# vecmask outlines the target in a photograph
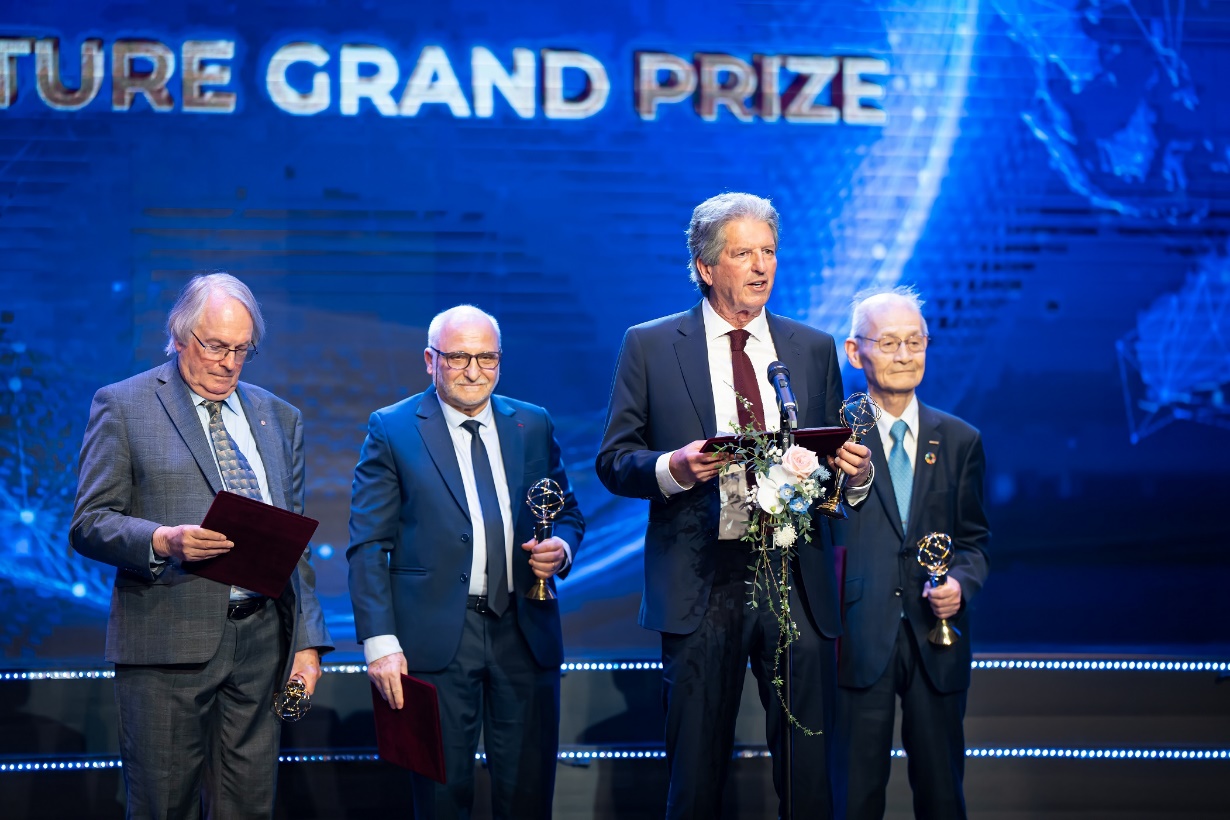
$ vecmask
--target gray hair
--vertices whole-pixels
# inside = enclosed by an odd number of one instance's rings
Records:
[[[691,281],[696,284],[703,296],[708,296],[710,288],[701,278],[696,266],[697,259],[709,266],[717,265],[726,244],[726,227],[730,222],[743,219],[749,219],[765,223],[771,228],[776,245],[779,239],[779,214],[768,199],[745,193],[728,192],[710,198],[695,208],[686,234],[689,253],[688,267]]]
[[[498,345],[501,341],[501,332],[497,320],[489,314],[473,305],[464,304],[452,307],[436,315],[431,321],[428,328],[428,346],[438,349],[441,335],[446,324],[456,320],[468,320],[485,319],[494,327]]]
[[[253,326],[251,344],[258,349],[265,331],[265,324],[257,301],[249,288],[234,276],[224,272],[196,275],[185,285],[167,317],[166,328],[168,340],[165,350],[168,356],[177,353],[176,343],[186,345],[189,337],[196,326],[210,298],[217,293],[238,300],[250,315]]]
[[[850,339],[864,336],[867,329],[869,311],[878,306],[893,303],[908,306],[917,312],[920,317],[923,335],[928,333],[926,320],[922,315],[922,306],[926,303],[921,298],[913,285],[890,288],[871,288],[858,292],[853,298],[853,304]]]

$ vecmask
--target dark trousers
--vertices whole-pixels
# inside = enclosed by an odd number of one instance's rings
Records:
[[[447,785],[441,785],[419,775],[411,775],[416,820],[470,818],[474,801],[475,758],[481,731],[491,778],[492,816],[498,820],[550,819],[558,751],[560,669],[538,667],[518,627],[514,601],[498,619],[467,609],[460,645],[451,663],[440,672],[411,674],[436,685],[440,707]]]
[[[890,774],[896,696],[902,700],[902,737],[912,791],[915,817],[924,820],[963,820],[966,816],[962,785],[965,759],[963,724],[967,692],[939,693],[932,686],[919,659],[919,648],[906,620],[902,618],[892,658],[880,679],[868,689],[841,688],[839,695],[839,728],[841,744],[838,771],[839,791],[844,791],[847,818],[854,820],[877,820],[885,815],[885,796]]]
[[[280,725],[271,708],[285,654],[280,642],[281,629],[276,607],[267,603],[260,611],[240,621],[227,621],[217,653],[205,664],[158,666],[116,665],[115,687],[128,818],[192,819],[201,817],[202,807],[207,818],[270,818],[273,809]]]
[[[782,772],[781,742],[786,721],[772,678],[780,625],[762,595],[759,606],[753,609],[748,602],[751,557],[746,545],[722,544],[707,611],[699,627],[692,634],[662,634],[666,747],[670,778],[666,817],[712,820],[721,816],[722,796],[733,749],[735,726],[749,659],[766,713],[767,738],[773,757],[773,781],[780,797]],[[835,644],[814,630],[797,595],[798,578],[791,595],[793,617],[801,634],[793,644],[793,713],[804,726],[824,733],[809,737],[795,728],[793,777],[794,817],[812,820],[833,817],[829,770],[829,752],[835,708]]]

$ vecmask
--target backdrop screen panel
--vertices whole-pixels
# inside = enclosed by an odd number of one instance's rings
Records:
[[[322,521],[312,547],[338,659],[356,656],[345,564],[350,483],[369,412],[425,388],[426,323],[441,309],[468,301],[500,318],[505,360],[499,391],[550,408],[590,530],[560,591],[571,658],[656,657],[657,637],[637,627],[646,503],[609,496],[592,471],[618,348],[627,326],[694,305],[683,235],[693,206],[721,190],[770,196],[782,214],[780,265],[770,308],[845,338],[851,294],[869,285],[917,284],[934,339],[921,398],[980,427],[987,447],[992,574],[975,606],[975,648],[985,651],[1157,651],[1219,654],[1230,648],[1220,602],[1228,579],[1224,498],[1230,471],[1230,262],[1230,176],[1229,11],[1224,3],[993,0],[724,3],[640,0],[601,8],[565,2],[264,2],[151,6],[50,0],[0,9],[0,665],[19,668],[100,662],[113,569],[76,556],[67,543],[81,439],[93,391],[163,361],[164,319],[181,285],[194,273],[225,269],[249,283],[261,302],[270,332],[244,376],[301,407],[307,424],[307,513]],[[846,390],[861,387],[858,371],[845,370]]]

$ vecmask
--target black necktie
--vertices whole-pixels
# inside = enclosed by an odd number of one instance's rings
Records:
[[[502,515],[488,452],[480,436],[481,423],[475,420],[467,420],[462,425],[471,435],[471,457],[485,530],[487,559],[487,605],[498,616],[507,608],[509,599],[506,574],[505,538]]]
[[[758,432],[767,430],[759,387],[751,360],[744,350],[751,333],[743,329],[729,331],[734,387],[737,394],[736,399],[738,421],[741,426],[752,425]],[[751,405],[750,411],[738,397],[746,398]]]

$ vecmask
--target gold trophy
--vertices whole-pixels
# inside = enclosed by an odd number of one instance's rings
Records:
[[[274,712],[281,720],[291,723],[296,722],[305,716],[311,708],[311,700],[303,680],[296,676],[291,678],[287,683],[285,688],[276,694],[272,707]]]
[[[857,392],[850,395],[841,406],[839,414],[842,425],[851,429],[851,442],[860,443],[863,437],[874,428],[881,415],[881,410],[876,402],[866,393]],[[845,481],[848,476],[838,466],[832,494],[817,506],[819,512],[831,518],[844,519],[849,516],[842,501]]]
[[[919,539],[917,561],[930,575],[930,580],[933,589],[944,584],[953,555],[951,537],[943,533],[933,532]],[[960,636],[960,631],[949,624],[948,619],[940,619],[928,634],[928,641],[934,645],[947,647],[954,645]]]
[[[527,504],[536,518],[535,537],[540,542],[553,536],[553,519],[565,506],[565,496],[559,484],[551,478],[542,478],[530,487],[527,493]],[[555,599],[556,595],[544,579],[539,578],[525,596],[532,600],[543,601]]]

